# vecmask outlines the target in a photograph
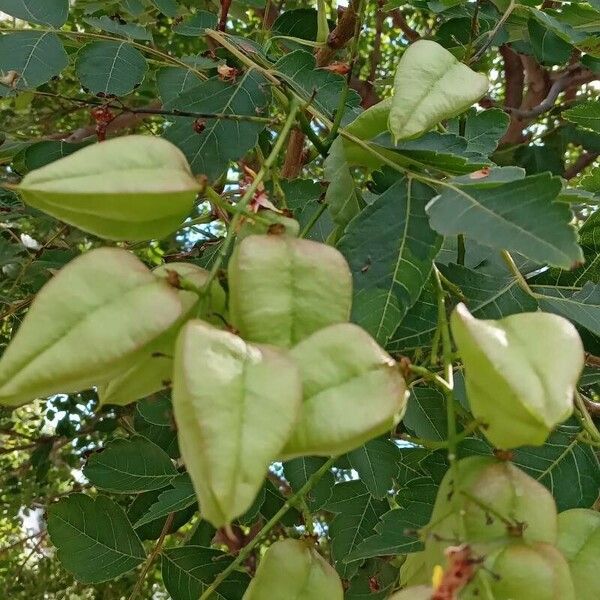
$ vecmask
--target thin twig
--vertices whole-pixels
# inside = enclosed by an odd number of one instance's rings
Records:
[[[310,476],[306,482],[294,495],[290,497],[271,519],[267,522],[252,541],[242,549],[234,561],[228,565],[228,567],[218,575],[210,586],[204,591],[199,600],[206,600],[210,597],[232,572],[240,567],[252,553],[254,549],[279,522],[288,511],[316,485],[316,484],[332,467],[337,457],[332,457]]]
[[[473,56],[469,63],[477,62],[482,57],[492,44],[497,34],[508,19],[512,13],[516,6],[515,0],[511,0],[504,13],[494,27],[489,33],[485,42]]]
[[[255,178],[245,191],[242,197],[236,206],[241,211],[245,211],[253,198],[255,193],[259,186],[274,164],[278,157],[293,125],[300,107],[300,103],[293,99],[286,120],[276,141],[271,152],[261,167]],[[238,212],[234,216],[228,228],[227,234],[209,274],[203,288],[206,295],[217,275],[224,259],[228,255],[237,234],[238,227],[243,217],[243,212]]]
[[[166,537],[172,525],[175,513],[170,513],[167,518],[162,529],[160,536],[152,552],[149,556],[137,580],[134,588],[128,599],[130,600],[134,600],[141,589],[151,566],[158,555],[161,551]]]
[[[520,120],[533,119],[546,112],[550,111],[554,106],[560,94],[565,90],[575,84],[579,84],[588,83],[598,78],[598,75],[590,72],[580,73],[576,76],[577,71],[581,71],[581,65],[572,68],[555,80],[545,98],[537,105],[529,109],[511,108],[507,107],[505,110]]]

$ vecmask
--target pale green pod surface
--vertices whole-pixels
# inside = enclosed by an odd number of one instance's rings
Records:
[[[313,549],[311,540],[299,540],[287,539],[274,543],[266,552],[260,563],[255,576],[243,596],[243,600],[342,600],[344,595],[342,583],[335,569]]]
[[[435,42],[428,40],[419,40],[408,47],[401,59],[396,71],[394,82],[394,90],[389,117],[389,128],[396,140],[418,137],[442,121],[462,113],[487,92],[489,84],[487,77],[474,71],[459,61],[447,50]]]
[[[483,432],[492,444],[499,448],[507,449],[523,445],[542,445],[553,428],[572,415],[574,390],[584,364],[584,352],[581,340],[574,326],[567,320],[557,315],[543,312],[515,314],[500,320],[479,320],[472,316],[464,305],[459,304],[451,317],[452,332],[465,367],[466,386],[470,405],[474,416],[487,425]]]
[[[75,392],[105,382],[134,363],[146,346],[152,343],[177,322],[185,311],[177,291],[164,280],[156,277],[132,254],[122,249],[102,248],[88,252],[72,261],[41,289],[30,308],[23,323],[0,360],[0,404],[17,405],[55,393]]]
[[[346,132],[351,134],[363,140],[369,140],[374,138],[388,129],[389,116],[392,105],[392,97],[383,100],[377,103],[360,113],[359,116],[346,126]]]
[[[491,457],[475,456],[460,460],[457,466],[460,484],[459,491],[455,490],[452,471],[447,472],[439,488],[431,518],[431,535],[426,542],[426,556],[429,573],[436,564],[445,564],[444,551],[448,545],[455,545],[448,540],[460,539],[462,530],[469,544],[507,543],[514,538],[515,532],[509,531],[508,524],[514,525],[516,529],[522,527],[522,539],[527,542],[540,542],[555,544],[557,536],[557,513],[555,501],[552,495],[544,486],[511,463]]]
[[[347,262],[337,250],[324,244],[282,235],[261,236],[249,236],[238,245],[229,263],[230,316],[233,325],[244,339],[253,342],[266,343],[284,347],[291,347],[314,332],[329,325],[348,321],[352,296],[352,278]]]
[[[600,596],[600,512],[586,509],[572,509],[559,514],[558,521],[558,539],[557,546],[569,563],[570,570],[576,591],[577,600],[597,600]]]
[[[230,332],[219,330],[200,320],[192,320],[185,324],[180,333],[176,346],[172,397],[181,453],[199,499],[202,516],[217,528],[229,523],[250,507],[264,480],[268,465],[277,458],[291,433],[299,412],[302,392],[298,369],[283,350],[249,344]]]
[[[394,594],[387,599],[389,600],[431,600],[434,590],[430,586],[420,585],[422,586],[410,587],[402,590]]]
[[[181,325],[191,316],[198,305],[199,297],[195,292],[183,289],[177,289],[183,308],[182,316],[172,327],[153,343],[148,346],[134,364],[104,385],[98,387],[98,395],[101,404],[125,405],[145,397],[162,389],[171,383],[172,377],[175,342]],[[184,287],[186,282],[200,289],[204,286],[209,275],[208,271],[190,263],[173,262],[159,266],[152,273],[165,280],[171,271],[182,277]],[[209,291],[205,319],[215,325],[222,325],[225,313],[226,297],[224,291],[218,282],[213,281]]]
[[[400,584],[404,587],[409,587],[427,584],[431,581],[431,574],[427,569],[426,553],[423,551],[408,554],[400,570]]]
[[[362,329],[354,324],[344,323],[322,329],[293,348],[291,354],[299,367],[303,386],[303,404],[300,418],[283,452],[285,459],[305,455],[331,456],[344,453],[389,430],[400,420],[406,405],[407,392],[405,383],[394,360]]]
[[[238,244],[244,239],[252,235],[269,234],[269,230],[280,229],[280,234],[286,235],[297,238],[300,232],[300,227],[298,221],[273,211],[268,210],[258,212],[260,220],[249,217],[245,219],[236,237],[236,241]]]
[[[575,593],[574,587],[567,562],[559,551],[551,544],[537,543],[533,544],[513,543],[486,558],[485,569],[480,568],[476,577],[460,596],[461,600],[476,600],[482,598],[492,598],[496,600],[581,600]]]
[[[176,230],[191,211],[201,186],[193,176],[184,154],[174,145],[159,137],[132,135],[94,144],[27,174],[17,188],[26,203],[82,230],[107,239],[137,241],[164,237]]]

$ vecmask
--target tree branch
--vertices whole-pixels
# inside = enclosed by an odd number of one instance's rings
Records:
[[[316,54],[316,61],[317,67],[324,67],[329,63],[337,51],[343,47],[353,37],[356,25],[357,17],[356,8],[361,0],[353,0],[342,14],[336,26],[328,36],[327,45],[319,49]],[[306,137],[304,133],[298,129],[293,129],[289,140],[281,173],[282,178],[293,179],[298,177],[305,162],[304,144]]]
[[[504,106],[508,108],[519,108],[522,102],[524,89],[524,75],[523,64],[518,54],[507,45],[503,44],[499,50],[504,62],[505,80],[505,89]]]
[[[578,86],[591,81],[598,79],[598,75],[589,71],[582,71],[581,65],[575,65],[573,69],[570,69],[555,80],[552,84],[545,98],[536,105],[528,109],[522,109],[512,108],[508,109],[510,113],[514,115],[520,120],[527,120],[532,119],[552,109],[556,102],[560,93],[573,86]]]
[[[412,43],[422,38],[419,33],[409,25],[405,16],[398,8],[390,12],[394,26],[400,29],[403,33],[407,40]]]
[[[565,170],[563,176],[565,179],[569,180],[575,177],[593,163],[598,157],[600,153],[588,152],[583,152],[572,165]]]

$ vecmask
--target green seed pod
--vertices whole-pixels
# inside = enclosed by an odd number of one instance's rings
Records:
[[[100,248],[82,255],[60,270],[38,293],[21,326],[0,360],[0,404],[14,406],[56,393],[68,393],[107,383],[113,377],[134,365],[147,348],[182,318],[186,310],[180,294],[163,279],[155,277],[132,253],[116,248]]]
[[[557,547],[567,559],[575,588],[577,600],[597,600],[600,596],[600,513],[586,509],[572,509],[559,514],[558,519],[558,536]]]
[[[426,553],[423,551],[408,554],[404,562],[401,567],[400,574],[400,584],[404,587],[409,587],[423,585],[431,581],[431,574],[427,570],[427,564]]]
[[[541,312],[516,314],[500,320],[480,320],[473,317],[464,305],[459,304],[451,317],[452,331],[466,370],[465,378],[469,402],[474,416],[487,424],[484,433],[495,447],[506,449],[524,445],[542,445],[553,428],[572,415],[574,390],[584,364],[583,346],[575,327],[567,320],[557,315]]]
[[[252,235],[262,235],[271,233],[281,235],[287,235],[293,237],[298,237],[300,231],[300,227],[298,221],[268,209],[259,213],[260,220],[255,220],[249,217],[245,219],[236,238],[237,244],[241,243],[242,240]]]
[[[401,59],[396,71],[394,81],[394,90],[389,117],[389,128],[396,140],[416,137],[424,133],[443,120],[459,115],[487,93],[489,83],[487,77],[472,70],[442,46],[430,40],[419,40],[408,47]]]
[[[332,247],[314,242],[282,235],[253,236],[246,237],[235,249],[229,264],[230,315],[232,323],[243,338],[251,342],[272,344],[283,347],[292,347],[304,338],[326,326],[348,321],[352,296],[352,282],[350,270],[343,256]]]
[[[26,203],[82,230],[106,239],[135,241],[162,238],[179,228],[185,217],[189,215],[201,186],[193,176],[184,155],[178,148],[162,138],[150,136],[132,135],[94,144],[27,174],[17,189]]]
[[[302,394],[300,377],[296,366],[284,351],[268,347],[250,345],[234,334],[217,329],[199,320],[192,320],[185,324],[180,333],[176,344],[172,399],[181,453],[199,499],[202,516],[216,527],[222,527],[244,513],[250,507],[263,483],[269,464],[277,458],[291,434],[299,412]]]
[[[431,600],[434,591],[430,586],[420,585],[422,586],[409,587],[398,592],[389,597],[388,600]]]
[[[274,543],[266,552],[260,563],[255,576],[243,596],[243,600],[282,600],[286,599],[311,600],[343,600],[344,593],[342,583],[335,569],[317,553],[311,540],[299,540],[287,539]]]
[[[478,600],[488,597],[500,600],[580,600],[580,596],[576,596],[568,565],[561,553],[553,545],[541,543],[528,544],[513,543],[498,550],[485,557],[484,567],[478,570],[477,575],[460,596],[461,600]]]
[[[429,573],[438,564],[445,564],[444,550],[458,540],[473,544],[506,543],[515,538],[530,542],[556,543],[557,533],[557,513],[554,498],[546,488],[514,465],[491,457],[474,456],[460,460],[457,465],[460,485],[456,490],[453,481],[453,470],[447,472],[439,488],[431,518],[426,543],[426,559]]]
[[[405,383],[394,360],[361,328],[353,324],[343,323],[322,329],[292,348],[291,354],[299,368],[303,386],[303,404],[300,418],[283,452],[286,459],[306,455],[330,456],[344,453],[389,430],[400,420],[406,405],[407,393]]]
[[[178,288],[177,292],[184,307],[184,314],[171,328],[145,349],[145,351],[134,364],[104,385],[97,387],[100,404],[126,405],[158,391],[169,385],[172,379],[173,359],[177,335],[183,323],[192,316],[199,303],[199,295],[194,291]],[[180,285],[190,284],[198,289],[202,289],[208,277],[208,271],[192,264],[175,262],[162,265],[153,271],[156,276],[168,280],[173,273],[182,280]],[[205,317],[207,321],[217,326],[223,323],[219,316],[224,316],[226,300],[225,293],[218,282],[213,281],[209,291]]]

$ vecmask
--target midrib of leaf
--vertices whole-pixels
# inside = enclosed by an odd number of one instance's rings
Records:
[[[192,579],[193,579],[201,585],[202,591],[204,591],[210,584],[195,576],[193,572],[185,569],[169,557],[168,553],[162,553],[162,558],[166,560],[173,565],[176,570],[184,573]],[[227,598],[221,594],[218,590],[214,590],[213,593],[214,596],[222,600],[227,600]],[[200,565],[196,568],[200,568],[205,565]],[[181,581],[180,577],[178,581]]]
[[[535,242],[540,242],[553,253],[557,251],[570,262],[572,262],[571,258],[561,250],[550,243],[534,235],[526,229],[496,213],[479,202],[473,197],[460,188],[448,182],[438,181],[439,184],[452,190],[465,198],[472,206],[480,209],[488,213],[495,220],[508,225],[524,233],[527,237]],[[519,208],[523,208],[527,203],[519,204]],[[469,209],[465,209],[460,216],[464,215]],[[432,203],[437,199],[435,198],[429,203]],[[535,202],[535,198],[529,202]]]
[[[106,83],[104,92],[108,95],[108,90],[112,79],[115,68],[115,66],[122,48],[125,44],[125,42],[121,42],[115,53],[113,58],[113,62],[109,71]]]
[[[35,52],[38,46],[44,38],[45,39],[51,33],[49,32],[44,33],[37,39],[32,47],[31,51],[28,56],[24,66],[23,67],[21,75],[27,84],[27,75],[26,77],[27,70]]]
[[[576,437],[574,438],[559,456],[538,476],[535,478],[539,481],[549,474],[551,475],[553,470],[560,464],[567,454],[571,453],[573,447],[579,443]],[[577,462],[575,459],[574,462],[577,466]],[[578,477],[579,480],[579,474]]]
[[[412,201],[412,178],[407,178],[407,188],[405,220],[400,247],[392,279],[392,283],[389,287],[382,313],[377,330],[376,338],[379,339],[387,313],[388,308],[392,297],[392,292],[395,284],[400,284],[397,278],[399,267],[402,261],[403,254],[405,247],[407,238],[407,234],[410,222]]]
[[[133,558],[137,560],[139,559],[143,559],[143,556],[131,554],[126,554],[128,553],[122,551],[117,548],[109,546],[105,543],[95,538],[88,534],[85,530],[77,528],[74,524],[69,521],[65,520],[62,516],[58,515],[54,515],[54,518],[58,518],[62,522],[70,528],[76,532],[91,540],[95,543],[106,549],[112,553],[116,553],[128,558]],[[112,521],[112,517],[110,515],[108,519],[111,524],[111,527],[113,527]],[[85,524],[85,518],[84,520],[84,526]]]
[[[177,473],[165,473],[157,475],[138,474],[132,471],[126,471],[119,468],[108,463],[101,462],[97,464],[106,470],[110,471],[131,477],[133,477],[139,480],[148,480],[163,479],[169,477],[173,478],[177,476]],[[144,461],[144,467],[146,464]]]
[[[215,138],[218,148],[218,137],[214,132],[216,128],[220,125],[219,119],[214,119],[212,123],[205,130],[206,134],[204,138],[190,163],[194,164],[212,136]],[[246,81],[254,70],[250,68],[244,74],[238,85],[235,88],[226,102],[221,111],[225,115],[229,110],[229,113],[233,114],[233,110],[231,110],[231,105],[244,86]],[[233,124],[239,129],[239,123],[235,122]],[[238,138],[239,136],[239,131],[238,132]]]

